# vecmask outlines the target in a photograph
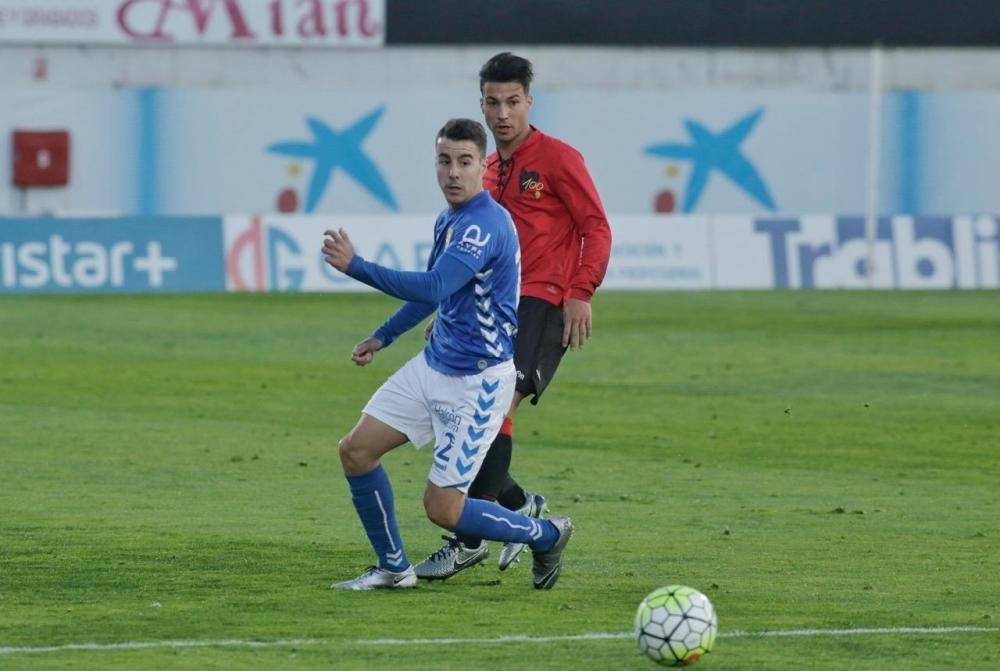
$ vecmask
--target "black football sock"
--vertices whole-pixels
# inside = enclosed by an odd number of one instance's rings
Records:
[[[528,501],[524,491],[517,482],[513,480],[507,473],[504,485],[501,492],[497,497],[497,502],[504,507],[510,510],[516,510],[521,507]]]

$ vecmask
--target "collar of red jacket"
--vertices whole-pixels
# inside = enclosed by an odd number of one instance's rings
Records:
[[[516,148],[506,160],[508,161],[529,149],[539,142],[544,134],[536,127],[530,124],[529,125],[532,131],[532,132],[524,142]],[[498,150],[495,155],[497,161],[503,160]]]
[[[543,133],[530,123],[529,128],[533,131],[519,147],[512,152],[511,157],[512,157],[527,150],[536,144],[541,140]]]

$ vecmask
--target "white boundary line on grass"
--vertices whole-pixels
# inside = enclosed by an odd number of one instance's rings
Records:
[[[573,635],[551,636],[512,635],[489,638],[386,639],[337,640],[333,639],[283,639],[268,641],[231,639],[215,640],[176,640],[114,643],[80,643],[34,647],[0,646],[0,655],[82,651],[128,651],[132,650],[225,647],[267,648],[341,644],[358,645],[500,644],[513,643],[540,643],[570,641],[587,641],[629,639],[634,635],[630,632],[615,633],[589,633]],[[915,634],[960,633],[1000,633],[1000,627],[955,626],[951,627],[903,627],[824,629],[800,629],[765,631],[737,631],[720,633],[719,638],[752,638]]]
[[[901,627],[879,628],[825,629],[807,629],[764,631],[755,632],[747,631],[720,632],[718,638],[806,637],[821,636],[845,636],[887,634],[977,633],[1000,633],[1000,627],[973,627]],[[513,635],[490,638],[393,639],[380,639],[358,640],[351,642],[360,645],[407,645],[518,643],[539,643],[566,641],[628,639],[635,635],[631,632],[621,633],[591,633],[574,635],[548,636]]]

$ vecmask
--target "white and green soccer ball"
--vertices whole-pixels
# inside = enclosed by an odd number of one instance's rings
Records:
[[[712,649],[718,629],[715,609],[707,597],[696,589],[686,586],[672,585],[657,589],[644,598],[638,608],[635,619],[635,635],[640,650],[655,661],[664,666],[685,666],[695,662]]]

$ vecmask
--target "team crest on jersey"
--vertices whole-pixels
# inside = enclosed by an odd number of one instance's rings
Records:
[[[529,171],[522,167],[519,179],[519,188],[522,193],[527,192],[531,193],[536,200],[540,199],[545,187],[538,172]]]

